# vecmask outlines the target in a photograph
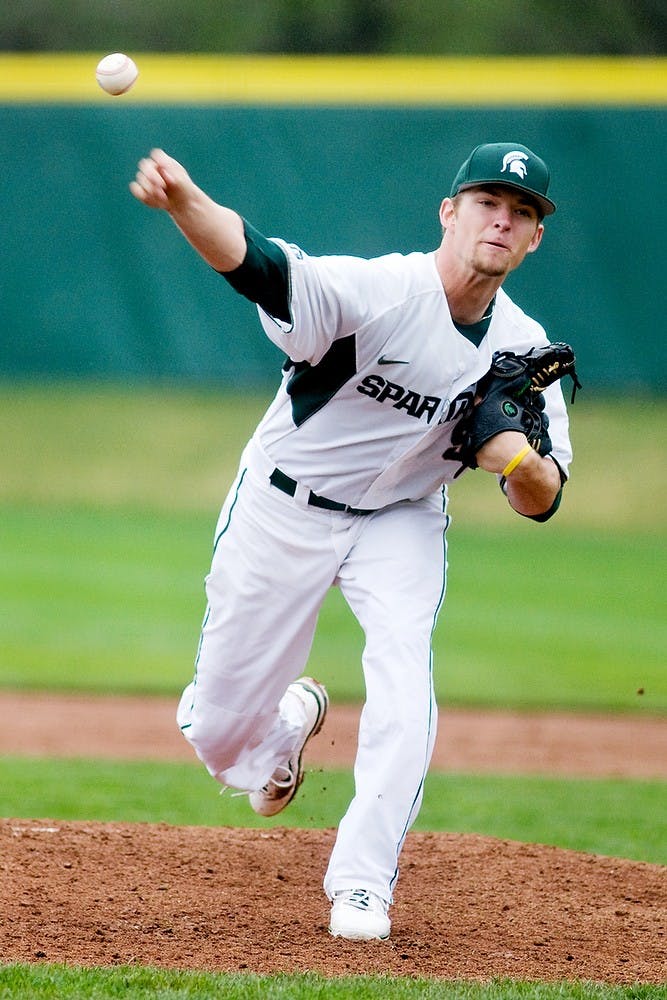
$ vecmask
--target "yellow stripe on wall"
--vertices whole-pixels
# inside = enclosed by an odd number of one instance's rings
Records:
[[[95,66],[105,52],[85,54],[43,53],[28,54],[0,53],[0,103],[87,103],[110,102],[175,104],[179,103],[303,105],[388,105],[441,106],[494,105],[662,105],[667,103],[667,58],[584,57],[560,58],[528,57],[496,58],[268,56],[238,56],[194,54],[131,54],[141,73],[132,91],[116,99],[102,92],[95,81]]]

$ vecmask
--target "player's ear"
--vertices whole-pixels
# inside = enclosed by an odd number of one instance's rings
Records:
[[[531,253],[536,251],[540,244],[544,233],[544,225],[540,222],[537,226],[536,231],[532,239],[527,252]]]
[[[443,230],[447,229],[455,215],[455,206],[453,200],[447,196],[443,200],[440,206],[439,217]]]

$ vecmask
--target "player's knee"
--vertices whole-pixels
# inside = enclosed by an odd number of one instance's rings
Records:
[[[204,708],[198,704],[196,711],[191,711],[187,720],[181,723],[181,730],[184,736],[193,747],[197,755],[210,773],[215,775],[228,769],[237,763],[252,736],[255,721],[212,706]]]

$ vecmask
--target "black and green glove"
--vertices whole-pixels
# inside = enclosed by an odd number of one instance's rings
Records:
[[[472,469],[477,467],[476,455],[483,445],[497,434],[510,430],[523,433],[532,447],[543,457],[552,451],[552,443],[548,433],[549,424],[542,389],[568,374],[573,380],[572,402],[580,384],[576,374],[574,352],[567,343],[554,343],[541,348],[534,348],[522,356],[510,351],[494,352],[490,371],[477,383],[476,402],[471,413],[461,421],[452,442],[460,447],[461,462]]]

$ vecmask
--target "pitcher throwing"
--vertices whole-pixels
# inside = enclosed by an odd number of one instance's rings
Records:
[[[141,161],[130,191],[145,205],[166,211],[193,247],[237,291],[257,304],[261,328],[286,356],[279,389],[246,448],[217,523],[195,679],[184,691],[178,710],[179,725],[206,768],[221,784],[248,791],[250,805],[260,816],[273,816],[290,804],[303,778],[303,749],[324,723],[328,701],[323,684],[304,676],[320,607],[330,587],[338,586],[366,635],[362,663],[366,692],[360,723],[353,799],[341,820],[323,884],[332,905],[330,933],[351,940],[387,939],[401,848],[419,810],[436,733],[431,638],[446,590],[447,485],[472,466],[496,477],[511,507],[525,517],[545,522],[557,509],[571,458],[567,414],[559,382],[544,378],[534,393],[515,383],[477,390],[498,351],[506,358],[549,345],[544,330],[509,298],[502,288],[505,277],[541,245],[544,217],[554,212],[546,163],[528,148],[514,142],[479,145],[463,163],[439,209],[443,239],[433,252],[395,253],[368,260],[350,256],[312,256],[283,239],[265,237],[235,211],[211,200],[175,159],[158,149]]]

